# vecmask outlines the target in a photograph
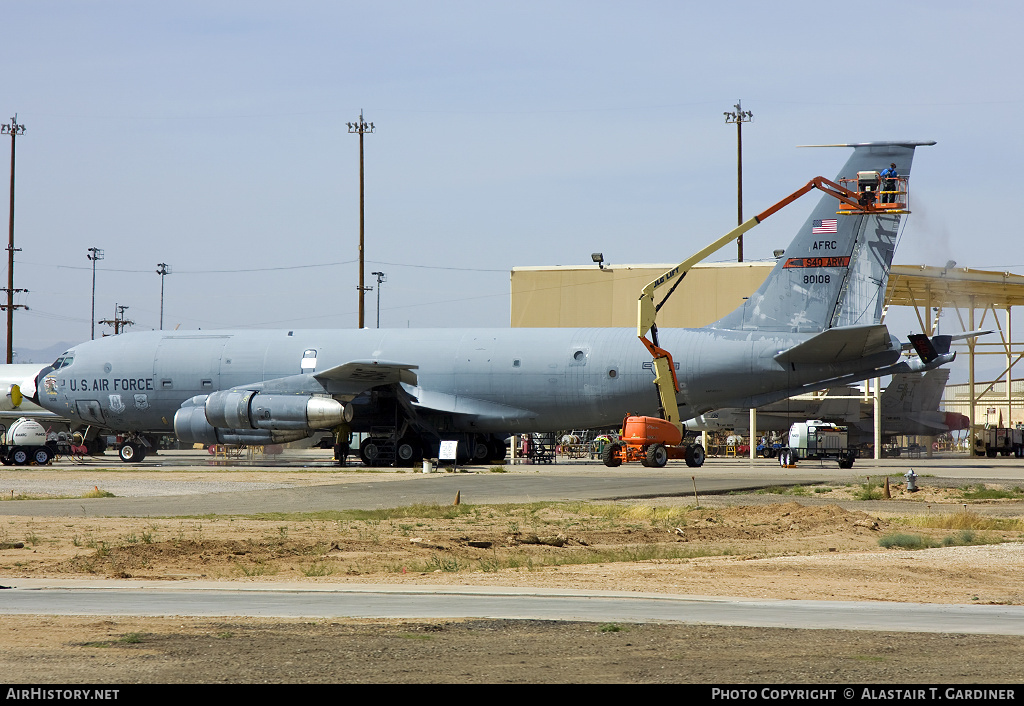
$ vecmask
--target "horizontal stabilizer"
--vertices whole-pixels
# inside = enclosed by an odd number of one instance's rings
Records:
[[[891,350],[890,334],[884,324],[833,328],[820,333],[805,341],[776,355],[775,360],[783,364],[820,364],[844,362]]]
[[[993,330],[976,330],[970,332],[954,335],[938,335],[934,336],[930,339],[932,347],[937,355],[944,355],[949,353],[952,342],[967,339],[974,338],[993,333]],[[915,338],[920,339],[925,334],[916,334],[908,337],[908,342],[901,345],[903,350],[917,349],[918,343],[915,343]],[[931,362],[927,360],[924,362]]]
[[[346,382],[363,383],[368,387],[380,385],[402,383],[417,385],[417,376],[414,371],[419,365],[408,364],[391,361],[373,360],[356,360],[313,374],[314,378],[320,381]]]
[[[932,430],[936,435],[944,433],[950,430],[949,426],[945,422],[945,414],[940,412],[934,412],[931,414],[911,414],[907,415],[907,421],[917,425],[924,430]]]

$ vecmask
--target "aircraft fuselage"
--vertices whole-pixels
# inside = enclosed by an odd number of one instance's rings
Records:
[[[405,363],[415,366],[416,385],[402,385],[423,417],[443,429],[486,432],[546,431],[616,426],[625,413],[655,415],[658,406],[650,355],[631,329],[492,329],[470,330],[420,329],[192,331],[130,333],[80,344],[67,353],[71,362],[40,376],[37,399],[45,408],[79,423],[121,431],[172,432],[174,414],[188,398],[238,386],[258,387],[262,382],[315,374],[357,359]],[[677,398],[683,418],[725,406],[739,406],[768,397],[780,399],[805,383],[863,371],[866,378],[874,365],[864,359],[842,364],[796,366],[779,364],[774,355],[806,339],[808,335],[705,329],[661,331],[661,345],[673,353],[681,388]],[[322,393],[356,403],[352,429],[360,430],[360,396],[327,385]],[[891,364],[894,355],[885,354],[875,364]]]

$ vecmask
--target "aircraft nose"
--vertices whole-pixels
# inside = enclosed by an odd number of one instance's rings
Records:
[[[22,387],[22,395],[27,398],[37,405],[41,406],[39,400],[39,389],[45,376],[55,369],[51,366],[45,366],[30,382],[32,389],[28,391],[28,384]]]

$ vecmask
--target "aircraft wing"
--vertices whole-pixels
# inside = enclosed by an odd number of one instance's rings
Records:
[[[48,411],[39,409],[29,410],[11,409],[13,410],[0,410],[0,420],[17,419],[22,417],[42,420],[65,421],[65,418]]]
[[[417,381],[416,369],[418,365],[389,361],[368,359],[366,360],[355,360],[315,373],[305,373],[236,386],[231,390],[247,390],[270,394],[319,394],[326,393],[341,398],[350,399],[372,388],[403,383],[415,385]]]
[[[314,378],[322,382],[329,381],[333,382],[363,384],[363,388],[389,384],[404,383],[412,385],[417,384],[416,365],[391,361],[371,360],[355,360],[313,374]]]
[[[873,325],[838,327],[826,330],[799,344],[781,352],[775,356],[775,360],[783,364],[822,364],[849,361],[892,350],[890,335],[885,325]]]

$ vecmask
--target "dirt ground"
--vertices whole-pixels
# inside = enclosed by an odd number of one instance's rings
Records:
[[[229,582],[387,583],[563,587],[774,599],[871,600],[914,602],[1017,604],[1024,602],[1024,522],[1015,515],[1021,498],[976,500],[961,489],[927,489],[912,495],[893,485],[893,512],[880,500],[864,500],[870,487],[825,485],[778,494],[703,498],[699,507],[676,500],[608,504],[542,503],[526,506],[411,507],[398,512],[170,519],[0,517],[0,578],[67,578],[199,579]],[[230,619],[5,616],[0,633],[0,668],[25,683],[284,682],[807,682],[1016,682],[1024,678],[1024,638],[664,625],[604,625],[532,621],[309,621]]]

